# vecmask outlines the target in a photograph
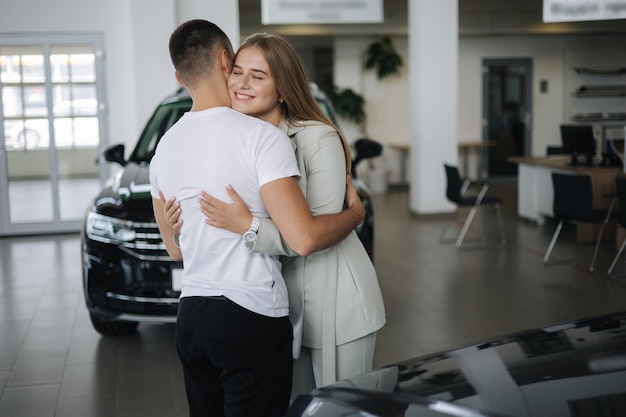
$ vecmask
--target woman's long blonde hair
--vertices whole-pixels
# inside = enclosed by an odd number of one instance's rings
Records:
[[[350,149],[344,136],[334,123],[321,110],[311,92],[303,65],[297,52],[286,40],[277,35],[262,33],[257,33],[246,38],[239,47],[238,51],[251,47],[256,47],[262,52],[271,72],[277,90],[283,101],[281,105],[283,116],[290,124],[296,124],[300,121],[316,121],[327,124],[334,128],[339,136],[344,150],[346,166],[346,172],[350,173],[351,167]]]

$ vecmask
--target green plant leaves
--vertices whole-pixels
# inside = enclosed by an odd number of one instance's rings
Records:
[[[364,67],[366,70],[375,69],[377,73],[377,78],[382,79],[398,72],[403,63],[402,59],[395,49],[389,36],[385,36],[379,41],[372,43],[367,50],[365,54]]]
[[[366,118],[365,107],[365,101],[363,97],[355,92],[351,88],[342,89],[334,85],[332,91],[325,92],[333,104],[335,110],[338,115],[359,125],[362,126]]]

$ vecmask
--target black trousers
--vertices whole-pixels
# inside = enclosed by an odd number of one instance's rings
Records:
[[[225,298],[203,297],[185,297],[180,300],[176,328],[176,341],[178,354],[183,366],[184,379],[191,417],[278,417],[284,414],[289,404],[292,379],[292,327],[288,317],[273,318],[254,313]]]

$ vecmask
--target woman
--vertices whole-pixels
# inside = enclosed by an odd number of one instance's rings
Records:
[[[277,229],[270,219],[261,219],[257,241],[247,244],[252,252],[282,255],[283,273],[288,288],[291,318],[294,329],[294,383],[292,398],[313,388],[367,372],[372,368],[376,333],[385,323],[384,307],[374,268],[366,252],[354,231],[343,241],[334,247],[305,257],[299,256],[282,241]],[[282,128],[292,140],[301,174],[299,183],[314,216],[342,211],[346,186],[345,180],[350,168],[349,147],[339,131],[320,109],[311,93],[304,70],[296,51],[282,37],[266,34],[256,34],[246,39],[238,50],[228,84],[232,107],[246,114],[260,118]],[[208,224],[238,233],[246,232],[253,217],[234,189],[228,188],[233,204],[222,202],[204,193],[201,205]],[[173,230],[180,230],[179,209],[169,201],[166,211]]]

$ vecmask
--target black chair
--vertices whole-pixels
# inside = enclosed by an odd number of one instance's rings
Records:
[[[462,179],[456,166],[444,164],[447,180],[447,187],[446,194],[447,198],[459,208],[464,207],[469,207],[471,208],[458,237],[452,240],[444,238],[449,225],[456,219],[456,212],[454,217],[450,222],[446,224],[441,236],[441,242],[455,241],[457,248],[461,246],[472,222],[479,208],[488,205],[495,207],[497,215],[501,244],[505,246],[506,242],[504,232],[504,228],[501,211],[502,198],[488,196],[487,193],[489,186],[486,182],[474,183],[468,179]],[[477,184],[481,187],[479,193],[471,195],[467,194],[470,187]]]
[[[600,230],[597,239],[589,271],[593,271],[599,247],[605,227],[608,222],[613,215],[612,208],[616,199],[611,200],[610,209],[593,208],[593,197],[591,177],[587,175],[580,175],[564,174],[553,172],[552,179],[554,194],[553,211],[558,224],[543,259],[544,265],[565,263],[580,259],[580,257],[566,259],[555,262],[549,262],[551,254],[565,222],[574,223],[601,224]]]
[[[617,211],[617,220],[618,224],[623,231],[626,231],[626,177],[618,177],[615,179],[617,190],[617,194],[616,194],[618,206]],[[626,236],[625,236],[616,255],[611,264],[608,270],[608,274],[610,275],[615,267],[618,260],[622,254],[626,246]]]
[[[355,174],[355,168],[362,160],[376,157],[382,154],[383,149],[382,145],[378,142],[371,139],[365,138],[361,138],[356,140],[354,144],[355,154],[351,164],[351,171],[354,178]]]

